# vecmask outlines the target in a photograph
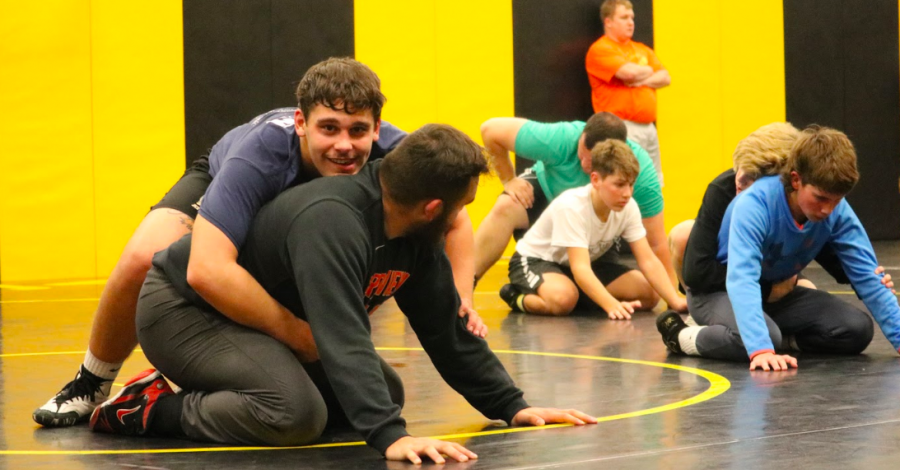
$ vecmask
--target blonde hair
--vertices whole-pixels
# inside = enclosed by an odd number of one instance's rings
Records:
[[[859,180],[859,175],[856,164],[857,158],[853,144],[843,132],[823,126],[812,125],[803,130],[790,152],[787,163],[782,171],[782,181],[787,191],[792,192],[791,171],[797,172],[802,184],[814,186],[828,193],[843,195],[849,193]]]
[[[734,172],[742,171],[749,177],[754,180],[764,176],[779,174],[786,163],[790,151],[800,134],[799,130],[789,123],[781,122],[776,122],[760,127],[739,142],[733,154]]]
[[[595,145],[591,152],[591,167],[592,171],[597,173],[604,178],[617,172],[631,184],[636,180],[640,170],[640,166],[630,147],[624,142],[612,139],[608,139]]]
[[[622,5],[627,9],[633,10],[633,4],[628,0],[605,0],[600,8],[600,16],[602,21],[613,16],[618,5]]]

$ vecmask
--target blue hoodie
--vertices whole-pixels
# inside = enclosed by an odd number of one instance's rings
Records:
[[[790,278],[806,267],[827,241],[831,243],[854,289],[871,313],[894,348],[900,350],[900,306],[895,296],[881,284],[879,275],[874,274],[877,264],[872,246],[862,225],[845,199],[841,200],[830,215],[822,221],[807,221],[802,227],[798,227],[792,216],[781,179],[777,175],[759,179],[747,190],[738,195],[728,207],[718,236],[719,244],[718,261],[728,264],[726,288],[735,313],[738,328],[748,354],[751,358],[762,352],[774,352],[763,314],[760,280],[774,282]]]

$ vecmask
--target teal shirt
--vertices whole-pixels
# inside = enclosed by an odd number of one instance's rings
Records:
[[[579,121],[550,123],[541,123],[528,120],[521,128],[516,137],[515,146],[515,153],[521,157],[536,161],[533,170],[544,193],[550,201],[566,190],[587,185],[591,179],[583,170],[577,155],[578,143],[586,122]],[[663,197],[656,171],[650,158],[646,151],[633,141],[626,140],[639,162],[640,171],[634,185],[633,197],[639,206],[642,218],[652,217],[663,212]]]

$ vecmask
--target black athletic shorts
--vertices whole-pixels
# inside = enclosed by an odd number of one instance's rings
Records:
[[[202,197],[212,180],[209,171],[209,163],[208,158],[204,156],[195,161],[175,184],[151,210],[163,208],[171,208],[182,212],[192,218],[196,220]]]
[[[539,183],[536,175],[531,168],[527,168],[519,177],[528,182],[533,187],[534,200],[531,208],[527,209],[528,223],[529,229],[534,224],[547,207],[550,201],[547,198]],[[513,233],[514,239],[517,241],[523,237],[527,229],[515,229]]]
[[[510,283],[516,286],[523,292],[536,294],[538,289],[544,281],[543,274],[549,272],[562,274],[574,280],[570,267],[537,258],[525,257],[517,252],[511,258],[509,264],[509,273]],[[605,255],[592,262],[591,268],[604,287],[633,269],[615,262],[611,262]],[[584,299],[590,304],[594,303],[579,287],[579,306]],[[614,251],[608,250],[607,253]]]

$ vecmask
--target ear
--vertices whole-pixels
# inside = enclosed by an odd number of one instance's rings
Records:
[[[300,108],[296,108],[294,115],[295,129],[296,134],[300,137],[306,137],[306,121],[302,111]]]
[[[799,175],[796,171],[792,171],[791,174],[791,185],[793,190],[795,191],[799,190],[802,185],[802,181]]]
[[[592,171],[590,174],[590,180],[592,185],[597,185],[601,183],[602,179],[601,175],[597,172]]]
[[[379,117],[379,119],[375,121],[374,130],[374,134],[373,141],[378,141],[379,137],[381,123],[381,119]]]
[[[434,199],[427,202],[424,207],[424,213],[426,220],[430,222],[440,215],[443,211],[443,201],[439,199]]]

